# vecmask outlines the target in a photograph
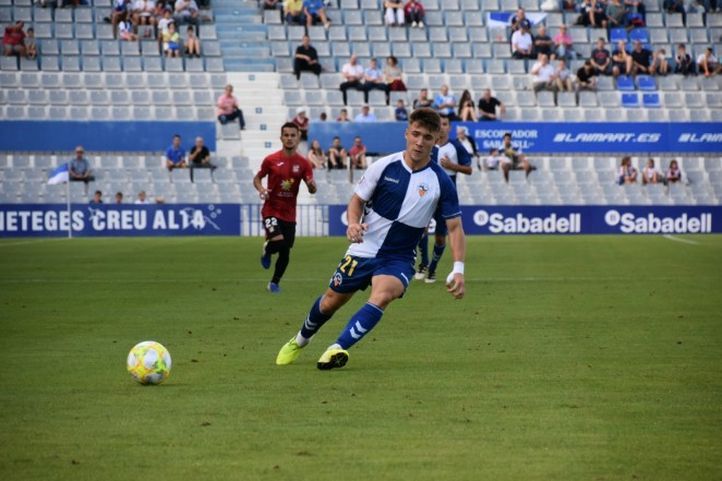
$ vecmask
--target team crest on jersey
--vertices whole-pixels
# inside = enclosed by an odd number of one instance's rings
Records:
[[[300,165],[296,164],[294,164],[292,168],[293,173],[299,173],[300,171]]]
[[[332,279],[332,280],[334,287],[337,287],[341,285],[342,283],[342,276],[339,272],[335,273]]]
[[[425,183],[422,183],[417,186],[417,190],[420,197],[423,197],[428,191],[429,190],[429,186]]]
[[[294,183],[294,179],[286,179],[288,180],[284,180],[281,182],[281,186],[282,190],[286,191],[290,191]]]

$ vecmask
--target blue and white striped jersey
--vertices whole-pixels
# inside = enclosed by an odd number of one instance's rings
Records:
[[[370,166],[355,188],[355,194],[366,202],[363,222],[369,225],[361,243],[351,245],[346,254],[363,258],[384,257],[404,259],[413,262],[417,244],[437,208],[444,219],[461,216],[456,189],[450,178],[438,164],[431,162],[423,169],[413,172],[403,160],[403,151],[380,159]]]
[[[439,163],[442,157],[447,156],[452,163],[465,166],[471,166],[471,157],[468,152],[458,140],[459,139],[453,139],[441,146],[437,145],[432,152],[432,161]],[[456,178],[457,172],[449,169],[443,169],[451,178],[454,183],[456,182]]]

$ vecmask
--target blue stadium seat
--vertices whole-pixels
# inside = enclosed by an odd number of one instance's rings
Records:
[[[643,93],[642,98],[643,106],[649,108],[657,108],[661,107],[661,103],[659,94],[655,92],[656,93]]]
[[[637,84],[639,89],[645,91],[656,91],[657,87],[654,78],[650,76],[646,75],[638,75],[636,81],[637,79]]]
[[[621,41],[627,42],[628,38],[626,29],[622,28],[614,28],[610,30],[610,35],[609,42],[615,44]]]
[[[626,92],[622,94],[621,99],[623,107],[632,108],[636,108],[640,106],[638,92]]]
[[[617,77],[617,89],[623,91],[634,91],[635,89],[634,82],[632,78],[626,75],[621,75]]]
[[[631,30],[629,34],[629,41],[635,41],[637,40],[647,45],[650,41],[650,36],[649,31],[645,28],[636,28]]]

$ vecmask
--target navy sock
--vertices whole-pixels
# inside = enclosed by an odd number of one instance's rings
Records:
[[[431,264],[429,266],[429,272],[433,274],[436,270],[438,263],[444,252],[446,246],[445,244],[439,245],[435,244],[434,246]]]
[[[320,296],[314,303],[300,331],[301,335],[306,339],[310,339],[323,325],[327,321],[333,316],[331,315],[327,315],[321,312],[320,307],[320,303],[323,296]]]
[[[421,257],[421,265],[425,266],[429,266],[428,247],[428,235],[424,234],[420,240],[418,245]]]
[[[366,302],[352,317],[338,338],[336,343],[344,349],[348,349],[361,339],[366,334],[375,327],[381,318],[384,311],[376,305]]]

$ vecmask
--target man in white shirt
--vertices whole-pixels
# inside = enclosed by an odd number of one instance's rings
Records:
[[[339,87],[342,92],[344,105],[347,105],[347,90],[351,88],[358,90],[364,91],[364,86],[363,82],[365,71],[363,67],[358,63],[356,55],[352,55],[349,60],[349,62],[343,65],[341,73],[343,80]]]
[[[522,27],[514,32],[511,38],[511,44],[512,56],[517,59],[522,59],[531,58],[533,46],[533,40],[528,28],[522,23]]]
[[[533,87],[535,92],[539,92],[541,90],[555,90],[554,83],[556,77],[554,67],[548,63],[548,56],[544,54],[541,54],[537,62],[532,67],[531,72],[533,80]]]
[[[370,112],[370,108],[368,104],[364,104],[361,111],[354,119],[355,122],[376,122],[377,120],[376,116]]]
[[[138,193],[138,197],[135,201],[134,204],[140,205],[144,205],[151,204],[151,202],[147,199],[145,191],[141,191]]]

